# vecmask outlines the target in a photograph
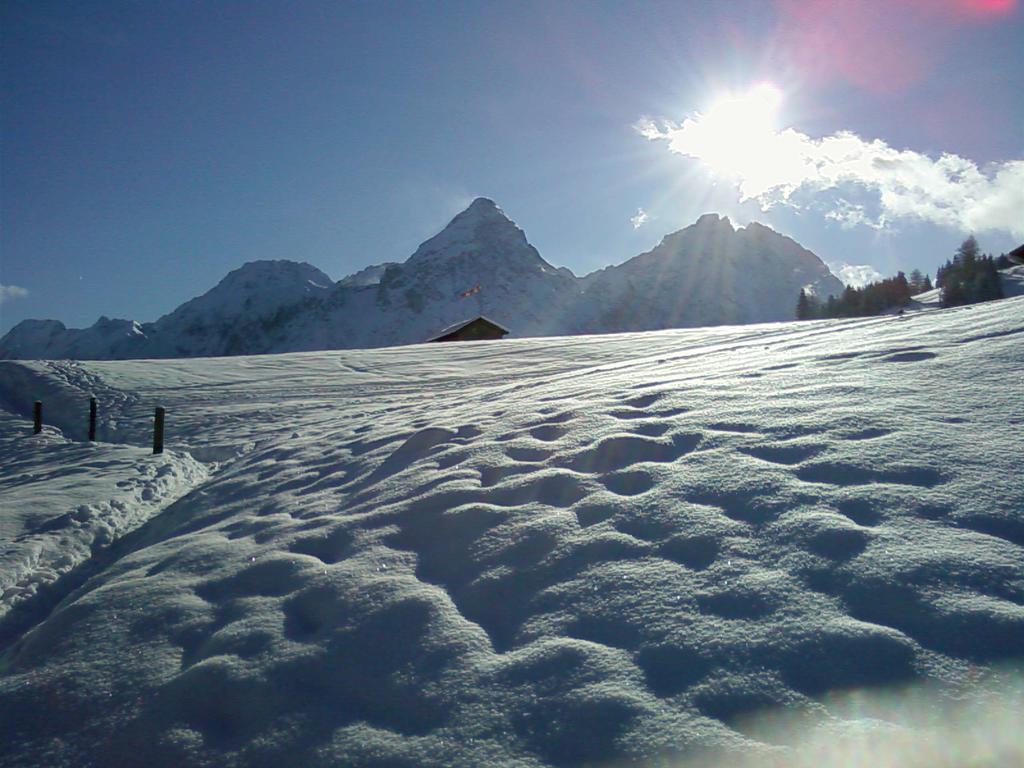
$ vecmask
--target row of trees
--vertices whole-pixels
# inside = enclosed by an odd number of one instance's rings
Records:
[[[1003,293],[998,270],[1009,265],[1009,261],[1005,255],[998,259],[980,254],[976,239],[971,235],[959,248],[953,258],[937,269],[936,283],[941,290],[941,303],[943,307],[956,306],[1003,298]],[[1005,266],[1000,268],[1001,262],[1005,262]]]
[[[912,296],[931,290],[937,286],[940,290],[940,303],[943,308],[1002,298],[1003,294],[998,270],[1012,266],[1009,258],[1004,255],[997,258],[981,254],[976,240],[972,235],[961,244],[954,256],[937,270],[934,287],[929,276],[915,268],[908,279],[902,271],[896,277],[874,282],[860,288],[847,287],[840,297],[830,296],[825,302],[801,289],[796,310],[797,319],[841,318],[876,315],[891,309],[904,307]]]
[[[861,288],[847,286],[840,297],[829,296],[827,301],[823,302],[802,289],[799,296],[797,307],[797,319],[838,318],[877,315],[891,308],[904,306],[914,293],[908,280],[903,272],[899,272],[896,277],[874,282]]]

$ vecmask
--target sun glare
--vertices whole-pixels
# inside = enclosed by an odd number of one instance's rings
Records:
[[[699,147],[698,155],[714,172],[725,175],[736,175],[769,160],[772,142],[778,129],[778,114],[783,98],[782,92],[772,84],[762,83],[745,92],[721,97],[705,112],[693,119],[688,127]]]

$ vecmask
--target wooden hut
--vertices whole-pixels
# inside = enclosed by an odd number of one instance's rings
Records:
[[[431,342],[463,341],[495,340],[500,339],[510,331],[497,323],[483,316],[479,316],[472,319],[464,321],[448,327],[432,338],[427,340]]]

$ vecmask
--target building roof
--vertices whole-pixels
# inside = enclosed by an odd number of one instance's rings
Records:
[[[459,322],[447,327],[428,339],[429,342],[436,341],[455,333],[476,322],[481,321],[491,326],[505,334],[510,333],[509,329],[490,319],[484,316],[478,316],[467,320]]]

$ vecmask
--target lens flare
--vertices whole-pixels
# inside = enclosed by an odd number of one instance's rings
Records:
[[[725,96],[715,101],[708,110],[687,123],[698,155],[709,168],[720,175],[738,175],[766,157],[778,129],[778,114],[783,98],[782,91],[768,83],[762,83],[743,93]]]

